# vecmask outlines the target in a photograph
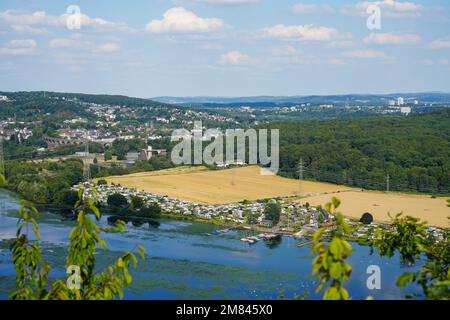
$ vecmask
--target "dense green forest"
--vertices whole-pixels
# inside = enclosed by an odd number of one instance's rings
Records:
[[[67,205],[73,205],[73,201],[76,196],[70,190],[71,187],[81,181],[83,177],[83,163],[79,160],[65,160],[67,161],[51,162],[46,161],[40,162],[20,162],[14,161],[6,163],[6,168],[7,188],[17,192],[27,200],[33,201],[36,205],[43,204],[50,204],[62,206]]]
[[[384,190],[387,186],[388,174],[390,190],[450,194],[450,108],[427,114],[408,117],[343,119],[320,121],[293,121],[277,122],[262,126],[266,128],[280,129],[280,175],[298,178],[298,168],[301,158],[304,162],[304,178],[379,190]]]

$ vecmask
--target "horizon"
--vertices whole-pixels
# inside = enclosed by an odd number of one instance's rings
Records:
[[[38,3],[28,3],[11,0],[4,0],[0,5],[0,86],[7,91],[30,91],[83,92],[91,94],[115,94],[138,97],[227,97],[337,95],[384,94],[391,92],[450,92],[450,32],[447,27],[450,20],[450,4],[445,0],[381,1],[377,2],[322,0],[311,3],[298,0],[287,0],[281,4],[273,0],[215,0],[137,1],[131,5],[121,2],[79,0],[75,11],[70,1],[43,0]],[[366,12],[368,4],[376,4],[380,10],[380,26],[369,25],[371,15]],[[80,29],[70,23],[74,13],[80,14]]]
[[[450,95],[450,91],[428,91],[406,92],[397,92],[375,93],[351,93],[317,94],[291,95],[270,95],[264,94],[244,96],[236,95],[194,95],[190,96],[172,95],[165,95],[148,97],[144,96],[134,96],[125,94],[109,93],[105,93],[99,92],[95,93],[87,92],[63,91],[45,90],[22,90],[10,91],[0,90],[0,93],[19,93],[23,92],[38,93],[42,92],[43,93],[71,94],[75,95],[80,94],[87,95],[100,96],[104,95],[109,96],[120,96],[139,99],[150,100],[165,98],[175,98],[179,99],[183,98],[187,98],[191,99],[196,98],[221,98],[225,99],[242,98],[242,99],[249,98],[296,98],[319,97],[348,96],[385,96],[408,95],[438,94]]]

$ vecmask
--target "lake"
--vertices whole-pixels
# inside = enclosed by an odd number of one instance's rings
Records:
[[[119,257],[122,252],[131,250],[141,243],[146,249],[146,258],[137,268],[132,270],[133,283],[125,292],[125,299],[277,299],[283,295],[289,298],[310,291],[309,299],[320,299],[322,295],[313,293],[318,281],[311,275],[311,246],[297,247],[298,240],[284,236],[278,243],[267,244],[262,241],[252,245],[239,241],[242,237],[250,235],[247,231],[233,231],[224,235],[205,236],[206,233],[213,233],[222,228],[209,224],[162,219],[158,228],[151,227],[147,224],[139,227],[127,225],[124,234],[108,234],[103,236],[108,246],[107,252],[100,250],[97,255],[97,270],[101,269]],[[400,299],[406,294],[411,293],[414,288],[400,289],[395,286],[397,275],[411,269],[401,265],[398,255],[390,259],[370,254],[370,248],[353,243],[354,252],[348,261],[353,268],[351,280],[345,285],[353,299],[365,299],[369,296],[379,299]],[[44,259],[52,265],[51,278],[65,278],[65,259],[69,233],[76,223],[72,221],[64,221],[59,215],[45,212],[40,215],[39,221]],[[19,200],[14,194],[0,190],[0,299],[6,299],[14,287],[15,276],[7,241],[15,236],[17,224],[17,212]],[[366,283],[368,276],[366,269],[372,265],[378,265],[381,269],[381,290],[368,290]],[[104,226],[108,225],[104,216],[98,224]]]

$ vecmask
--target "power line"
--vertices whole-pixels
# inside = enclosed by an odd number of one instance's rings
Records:
[[[3,142],[3,137],[4,136],[0,135],[0,174],[5,175],[4,159]]]
[[[304,172],[305,168],[304,165],[303,158],[301,158],[298,165],[299,184],[299,196],[301,196],[303,192],[302,185],[302,183],[304,179]]]
[[[86,138],[85,145],[84,164],[83,176],[85,181],[88,182],[92,181],[91,180],[91,173],[89,159],[88,160],[89,154],[89,142]]]

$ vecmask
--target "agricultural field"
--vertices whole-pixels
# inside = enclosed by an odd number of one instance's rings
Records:
[[[291,179],[270,175],[261,175],[260,168],[256,166],[245,167],[225,170],[211,171],[204,167],[182,167],[165,170],[105,178],[108,182],[157,194],[167,195],[174,198],[210,205],[233,203],[245,200],[255,200],[285,196],[306,195],[300,200],[295,200],[315,206],[324,204],[330,201],[331,197],[335,196],[342,200],[340,211],[347,217],[359,219],[363,213],[370,212],[378,222],[389,222],[388,213],[394,214],[402,212],[408,215],[420,218],[433,226],[449,227],[447,216],[450,216],[450,209],[447,205],[446,198],[431,198],[431,196],[396,193],[389,193],[370,191],[325,183],[304,181],[300,184],[298,180]]]
[[[300,201],[304,203],[308,202],[312,205],[322,205],[330,201],[332,196],[338,197],[342,202],[341,206],[339,209],[344,215],[351,218],[360,219],[363,213],[367,212],[371,213],[376,221],[381,222],[389,222],[388,212],[393,216],[398,213],[402,213],[427,221],[429,226],[445,227],[449,228],[449,221],[447,218],[450,214],[450,209],[447,205],[446,198],[431,198],[431,196],[396,193],[387,193],[371,191],[358,191],[353,191],[340,193],[339,195],[318,195],[304,198]]]
[[[181,199],[203,204],[222,204],[233,203],[245,200],[253,200],[296,195],[300,192],[308,194],[326,193],[350,190],[348,187],[316,182],[302,182],[300,189],[298,180],[284,178],[271,175],[261,175],[260,168],[256,166],[247,167],[224,170],[210,171],[203,167],[185,168],[178,168],[154,172],[140,173],[123,176],[109,177],[105,179],[110,183],[120,184],[125,187],[138,189],[153,193],[167,195],[173,198]]]

